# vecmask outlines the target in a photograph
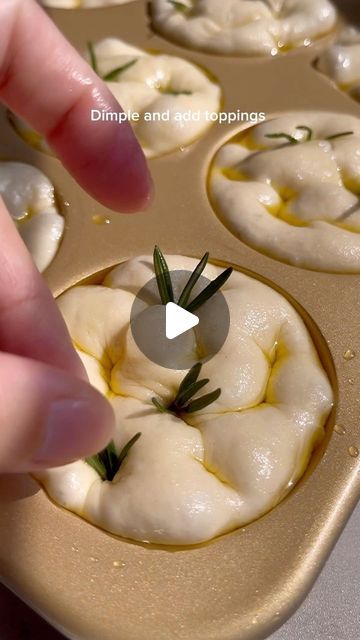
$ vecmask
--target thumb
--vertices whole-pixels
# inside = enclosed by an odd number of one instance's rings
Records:
[[[0,353],[0,472],[27,472],[65,464],[82,457],[90,455],[104,448],[111,438],[114,426],[114,416],[111,406],[103,396],[87,383],[63,371],[38,362],[9,354]]]

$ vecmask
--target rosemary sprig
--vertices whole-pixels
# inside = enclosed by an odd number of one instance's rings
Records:
[[[153,396],[152,401],[157,410],[162,413],[166,412],[178,415],[185,413],[193,413],[202,409],[208,406],[218,399],[221,393],[221,389],[219,388],[205,395],[198,398],[192,399],[204,386],[208,384],[209,379],[198,380],[202,367],[202,363],[197,363],[191,368],[182,381],[180,385],[174,400],[167,405],[157,398]]]
[[[122,449],[118,455],[113,441],[111,441],[106,448],[99,453],[85,459],[85,462],[91,466],[100,476],[102,480],[112,481],[128,454],[130,450],[140,437],[142,433],[138,432],[128,441]]]
[[[103,76],[103,80],[106,81],[111,81],[118,77],[119,75],[131,67],[136,63],[138,59],[137,58],[128,62],[121,66],[114,69]]]
[[[265,134],[265,137],[273,139],[279,139],[283,138],[287,140],[289,144],[294,145],[300,143],[304,141],[298,139],[291,135],[284,132],[278,132],[280,133]],[[311,141],[313,137],[313,131],[309,126],[301,125],[296,127],[297,130],[302,130],[307,132],[307,137],[305,143]],[[354,131],[345,131],[326,137],[325,140],[329,141],[345,136],[353,135]]]
[[[214,295],[223,285],[228,279],[233,271],[231,267],[228,268],[212,281],[189,303],[189,299],[194,287],[205,268],[209,258],[209,254],[207,251],[202,258],[191,275],[182,292],[177,303],[180,306],[191,312],[195,311]],[[174,297],[170,272],[164,256],[158,246],[155,246],[153,257],[154,263],[154,269],[156,276],[159,292],[162,303],[166,305],[169,302],[174,302]]]
[[[166,0],[172,5],[173,5],[176,10],[180,12],[186,12],[189,8],[187,5],[177,0]]]
[[[155,271],[160,297],[163,304],[174,301],[174,297],[170,274],[165,258],[160,248],[156,245],[154,249],[153,256],[154,269]]]

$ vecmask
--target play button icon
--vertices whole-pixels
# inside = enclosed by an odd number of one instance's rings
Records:
[[[172,340],[175,338],[188,331],[199,324],[199,318],[195,315],[174,303],[170,302],[166,304],[165,327],[167,339]]]
[[[227,338],[230,322],[229,308],[223,294],[220,290],[204,304],[196,309],[196,315],[174,302],[161,303],[157,281],[154,276],[137,292],[131,311],[130,324],[132,336],[138,348],[146,358],[156,364],[169,369],[182,370],[189,370],[195,361],[205,362],[214,356],[221,348]],[[178,270],[173,270],[171,274],[174,296],[174,300],[178,301],[179,297],[193,272]],[[194,296],[198,295],[211,281],[201,275],[193,292]]]

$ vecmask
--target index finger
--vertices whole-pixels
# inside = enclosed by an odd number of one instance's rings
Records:
[[[11,353],[48,364],[77,376],[87,378],[81,363],[74,349],[64,321],[43,279],[34,265],[0,197],[0,252],[1,258],[0,281],[0,352]]]
[[[143,153],[128,122],[90,122],[91,109],[120,112],[119,105],[104,83],[62,35],[45,13],[34,0],[0,0],[0,100],[26,120],[45,137],[65,166],[81,186],[93,196],[111,209],[129,212],[145,208],[150,198],[151,190],[151,180]]]

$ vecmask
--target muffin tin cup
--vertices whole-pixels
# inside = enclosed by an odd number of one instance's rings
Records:
[[[130,257],[151,253],[156,242],[164,252],[200,256],[207,250],[215,262],[230,264],[268,283],[286,295],[302,315],[312,335],[335,391],[335,406],[328,421],[325,440],[315,452],[306,473],[292,492],[271,512],[247,526],[208,543],[188,548],[160,547],[115,538],[52,503],[33,479],[27,476],[3,476],[0,481],[1,571],[5,584],[68,637],[86,640],[173,640],[248,640],[265,638],[293,613],[312,585],[360,496],[360,431],[358,427],[360,366],[360,276],[320,273],[284,264],[253,250],[233,236],[218,219],[209,202],[206,189],[209,164],[221,144],[246,125],[214,125],[200,140],[183,150],[149,161],[157,193],[153,204],[146,213],[122,215],[111,212],[84,193],[55,158],[31,148],[13,131],[4,108],[0,113],[1,138],[0,158],[28,162],[40,168],[53,181],[67,223],[58,254],[44,275],[55,297],[80,281],[100,282],[104,271]],[[50,15],[78,49],[84,50],[87,41],[113,35],[143,48],[181,56],[207,69],[218,78],[223,92],[223,111],[265,111],[269,117],[286,111],[319,110],[360,115],[360,106],[313,69],[312,63],[334,33],[311,46],[274,59],[222,57],[184,50],[150,32],[146,3],[141,0],[121,6],[83,11],[51,10]]]

